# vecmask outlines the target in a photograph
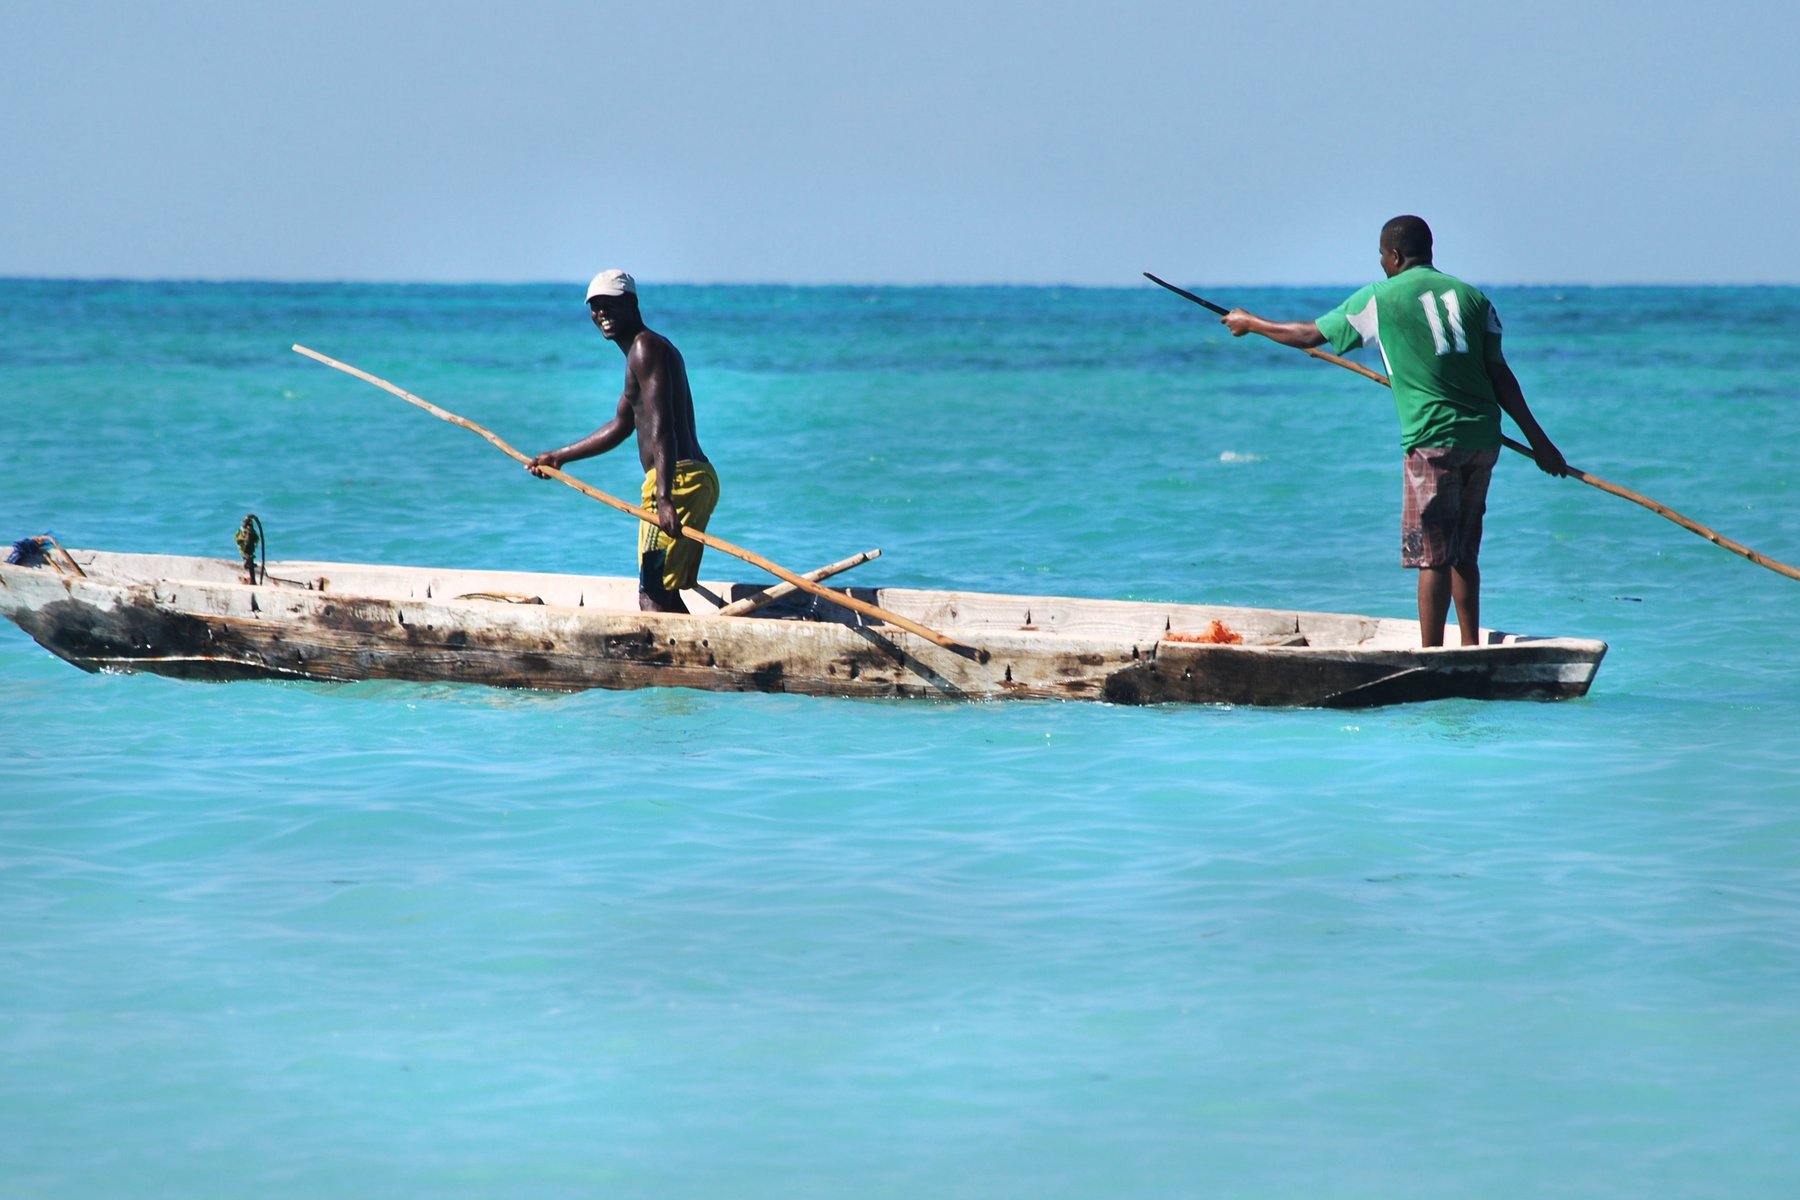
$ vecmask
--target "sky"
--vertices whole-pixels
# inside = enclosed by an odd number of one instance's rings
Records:
[[[606,265],[661,282],[1140,285],[1144,269],[1189,284],[1353,284],[1375,277],[1378,227],[1403,211],[1425,216],[1436,232],[1438,265],[1483,284],[1800,283],[1800,4],[1660,0],[1231,4],[1200,0],[905,0],[690,0],[543,2],[12,0],[0,7],[0,277],[579,283]]]

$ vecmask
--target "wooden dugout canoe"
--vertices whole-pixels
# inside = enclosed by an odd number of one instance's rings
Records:
[[[385,679],[563,690],[663,687],[874,697],[1101,700],[1129,705],[1165,702],[1352,708],[1445,698],[1558,700],[1585,695],[1607,647],[1597,640],[1527,637],[1485,630],[1477,647],[1420,649],[1415,621],[1287,610],[906,589],[848,589],[855,595],[989,652],[984,662],[802,593],[740,618],[715,615],[718,605],[763,591],[762,585],[705,582],[687,596],[693,615],[638,612],[635,579],[298,561],[272,562],[256,586],[234,560],[58,549],[0,568],[0,611],[47,649],[86,671],[136,671],[209,681],[265,678],[334,681]],[[1241,645],[1192,640],[1219,632],[1242,636]]]

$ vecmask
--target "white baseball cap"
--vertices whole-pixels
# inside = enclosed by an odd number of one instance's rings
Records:
[[[631,275],[620,269],[607,269],[596,275],[588,286],[587,297],[589,301],[597,297],[614,297],[636,293],[635,281]]]

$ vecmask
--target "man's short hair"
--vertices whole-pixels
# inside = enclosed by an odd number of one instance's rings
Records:
[[[1394,248],[1403,259],[1429,262],[1432,258],[1433,242],[1431,230],[1422,218],[1412,215],[1402,215],[1391,219],[1383,227],[1381,233],[1381,246]]]

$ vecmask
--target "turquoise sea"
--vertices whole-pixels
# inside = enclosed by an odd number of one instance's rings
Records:
[[[1591,696],[1561,705],[1446,703],[1358,712],[860,701],[668,691],[574,696],[413,685],[200,684],[81,673],[0,625],[0,1195],[8,1197],[1244,1197],[1792,1197],[1800,1180],[1800,588],[1640,508],[1508,455],[1495,482],[1484,557],[1487,624],[1611,643]],[[1129,275],[1118,289],[643,287],[646,318],[682,346],[696,389],[701,438],[725,482],[713,532],[801,570],[879,545],[854,582],[1410,614],[1412,577],[1397,566],[1397,422],[1382,388],[1256,338],[1234,343],[1206,313]],[[535,452],[589,431],[611,411],[623,360],[586,322],[580,287],[113,283],[0,280],[0,536],[53,533],[67,546],[228,556],[241,517],[262,517],[271,556],[630,574],[634,529],[611,510],[524,473],[480,439],[288,350],[297,341],[388,379]],[[1497,288],[1511,359],[1539,416],[1574,465],[1657,499],[1777,559],[1800,564],[1800,289]],[[1317,314],[1349,287],[1213,294],[1279,317]],[[639,473],[629,451],[574,468],[597,487],[631,496]],[[709,555],[706,575],[757,580],[754,569]]]

